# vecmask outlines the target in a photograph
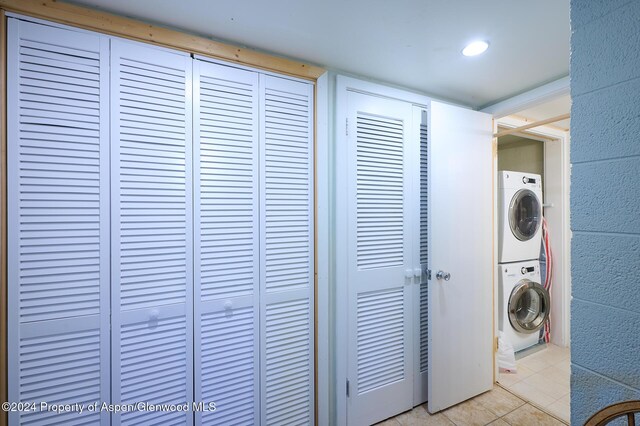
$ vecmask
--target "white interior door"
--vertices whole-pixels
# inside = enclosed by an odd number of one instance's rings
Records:
[[[8,18],[7,87],[8,291],[8,395],[10,401],[34,402],[39,401],[60,404],[110,402],[109,347],[109,212],[108,39],[104,36],[51,27]],[[109,412],[61,413],[36,410],[9,413],[9,424],[109,424]]]
[[[193,317],[192,168],[191,59],[188,55],[128,41],[113,39],[111,43],[111,227],[112,297],[112,397],[114,403],[184,404],[193,401]],[[113,415],[113,424],[192,424],[193,416],[182,411],[131,411]]]
[[[314,425],[314,341],[313,326],[314,260],[313,188],[313,86],[308,83],[262,74],[260,78],[260,151],[259,159],[260,177],[259,181],[260,203],[260,275],[261,425]]]
[[[414,199],[412,172],[417,171],[416,143],[411,144],[413,134],[410,130],[412,118],[411,104],[357,93],[348,92],[348,179],[347,183],[348,199],[348,311],[347,315],[348,327],[347,369],[348,389],[348,425],[369,425],[411,408],[413,400],[414,344],[413,325],[415,321],[412,297],[413,293],[414,267],[420,268],[414,258],[413,240],[417,232],[414,226]]]
[[[231,424],[255,425],[260,423],[259,388],[259,247],[258,189],[258,73],[197,60],[194,64],[194,152],[195,272],[195,401],[216,402],[216,410],[196,414],[196,425]]]
[[[429,262],[431,273],[428,289],[428,327],[429,341],[428,374],[429,412],[437,412],[493,388],[493,329],[492,325],[493,299],[492,237],[493,233],[492,120],[490,115],[439,103],[432,102],[430,127],[431,135],[429,166],[430,170],[429,225],[430,235]],[[437,278],[441,270],[445,278]]]

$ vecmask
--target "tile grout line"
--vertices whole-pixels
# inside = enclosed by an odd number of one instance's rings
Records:
[[[515,395],[522,399],[524,399],[529,402],[531,402],[530,398],[524,395],[519,393],[511,387],[503,386],[510,392]],[[562,396],[555,398],[551,398],[554,400],[548,404],[544,405],[544,407],[548,407],[558,402],[562,399],[569,395],[570,395],[570,389],[567,389],[567,393],[563,393]],[[523,379],[522,381],[515,384],[514,386],[519,383],[523,383],[526,385],[531,387],[540,392],[545,392],[541,390],[534,385],[525,381],[528,379]],[[557,382],[554,382],[550,379],[545,379],[543,376],[543,379],[548,380],[559,386],[564,387],[564,385]],[[541,406],[543,405],[536,402],[536,405]],[[566,387],[569,388],[569,386]]]
[[[547,411],[547,410],[536,403],[526,400],[525,405],[528,404],[540,410],[546,414],[554,418],[562,423],[569,426],[569,422],[566,421],[560,418],[556,415]],[[496,384],[501,387],[514,396],[522,400],[524,399],[520,396],[516,394],[509,389],[505,388],[499,384]],[[523,406],[518,407],[519,408]]]
[[[526,405],[528,402],[519,396],[515,394],[508,389],[498,383],[496,383],[496,385],[504,390],[521,401],[522,401],[522,404],[507,413],[500,417],[498,418],[503,420],[507,424],[511,425],[511,423],[510,423],[503,419],[503,418]]]
[[[446,411],[449,409],[446,409],[442,411],[441,414],[454,425],[457,426],[466,426],[463,424],[461,425],[457,423],[452,419],[447,416]],[[476,397],[474,397],[467,400],[462,403],[467,402],[475,398]],[[448,407],[451,408],[453,407]]]
[[[499,420],[501,420],[508,424],[510,424],[505,418],[505,417],[527,405],[539,410],[547,416],[556,420],[565,425],[569,424],[567,420],[564,420],[558,415],[548,411],[547,407],[543,406],[531,401],[527,398],[516,393],[505,385],[496,381],[494,389],[499,387],[522,402],[521,404],[504,414],[500,415],[484,404],[480,402],[479,403],[483,408],[497,417],[486,424],[488,425]],[[446,414],[447,409],[435,414],[430,414],[430,416],[434,416],[440,414],[453,425],[458,426],[464,426],[464,424],[460,424],[455,421]],[[423,405],[423,403],[406,412],[386,420],[393,420],[397,426],[405,426],[404,422],[397,418],[403,414],[409,413],[413,410]],[[569,359],[564,357],[554,363],[546,363],[549,365],[545,368],[556,367],[566,359]],[[568,395],[563,395],[562,397],[554,399],[554,400],[549,406],[558,402]],[[533,375],[541,373],[539,372],[534,372]],[[470,398],[471,401],[478,397]],[[524,381],[525,379],[520,380]]]
[[[499,419],[501,419],[506,416],[522,407],[527,404],[527,401],[526,401],[520,397],[512,393],[507,390],[512,396],[514,396],[521,401],[522,401],[522,404],[513,409],[501,416],[494,412],[490,409],[486,407],[489,411],[493,412],[497,417],[498,418],[492,421],[493,422],[494,422]],[[506,390],[501,386],[497,383],[496,384],[497,386]],[[509,424],[511,423],[506,422]]]
[[[459,425],[450,418],[447,416],[446,411],[446,410],[444,410],[441,412],[443,416],[453,424],[456,426],[461,426]]]
[[[508,392],[514,396],[522,402],[522,404],[512,410],[501,416],[490,408],[481,403],[478,403],[484,408],[491,413],[497,417],[485,425],[485,426],[489,425],[494,422],[501,419],[505,416],[522,407],[528,403],[520,397],[517,396],[511,392]],[[465,426],[464,424],[460,425],[446,415],[446,410],[440,412],[444,417],[456,426]],[[499,385],[499,382],[494,384],[499,387],[504,389],[504,387]],[[467,401],[470,401],[478,397],[474,397]],[[506,420],[502,420],[504,421],[510,425]],[[490,391],[489,392],[493,391],[493,389]]]

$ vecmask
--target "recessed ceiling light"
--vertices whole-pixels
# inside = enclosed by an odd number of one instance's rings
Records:
[[[490,44],[484,41],[474,41],[466,46],[462,51],[464,56],[476,56],[481,54],[485,52]]]

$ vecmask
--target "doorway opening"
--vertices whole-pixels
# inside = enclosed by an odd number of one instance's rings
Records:
[[[497,227],[496,237],[498,248],[495,285],[495,323],[499,346],[496,358],[495,378],[497,383],[512,393],[563,421],[568,422],[570,417],[569,400],[570,355],[569,348],[569,301],[570,295],[569,250],[569,141],[568,122],[565,126],[545,126],[499,137],[497,141]],[[498,132],[525,125],[529,121],[519,116],[510,116],[498,120]],[[511,351],[513,364],[504,361],[504,356]],[[518,232],[519,228],[525,229],[526,233]]]

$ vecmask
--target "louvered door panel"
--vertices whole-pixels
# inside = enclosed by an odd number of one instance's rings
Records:
[[[350,394],[348,401],[348,420],[357,424],[371,424],[411,408],[413,392],[414,338],[414,303],[412,285],[415,272],[413,267],[413,220],[413,206],[419,203],[413,196],[412,159],[416,157],[411,139],[412,110],[411,104],[348,92],[348,196],[349,207],[348,248],[348,375]]]
[[[419,249],[420,255],[420,262],[423,272],[428,266],[428,160],[428,137],[426,119],[426,111],[420,111],[421,122],[420,123],[420,174],[419,178],[420,198],[420,245]],[[424,374],[427,370],[428,360],[428,301],[427,280],[423,279],[420,289],[420,372]]]
[[[404,178],[403,162],[404,158],[404,123],[400,120],[363,114],[358,114],[357,119],[357,210],[357,265],[360,270],[399,266],[403,266],[404,256],[404,196],[403,192]]]
[[[113,401],[119,403],[134,403],[138,402],[183,404],[192,401],[192,297],[193,287],[192,244],[191,61],[188,55],[136,43],[113,39],[111,43],[111,115],[112,271]],[[160,411],[145,411],[113,416],[114,423],[133,424],[149,423],[186,424],[193,422],[191,414]]]
[[[264,315],[266,324],[263,338],[265,343],[262,352],[265,368],[266,380],[263,384],[264,414],[266,425],[305,425],[313,423],[313,390],[311,378],[313,373],[313,353],[310,338],[312,328],[310,300],[302,298],[297,300],[268,303]]]
[[[185,305],[171,305],[161,308],[162,316],[142,310],[133,310],[122,314],[122,323],[119,342],[120,352],[120,382],[116,384],[120,391],[120,400],[125,404],[134,404],[140,402],[146,402],[156,405],[184,404],[191,401],[186,395],[191,395],[191,348],[190,328],[185,313]],[[145,424],[182,425],[192,422],[191,412],[162,410],[153,411],[141,410],[133,410],[122,414],[120,418],[115,416],[114,421],[132,425]]]
[[[259,424],[259,380],[258,299],[259,295],[258,148],[258,73],[197,60],[194,64],[195,174],[195,345],[195,364],[196,368],[195,387],[196,401],[216,402],[215,412],[196,413],[196,424],[222,424],[247,425]]]
[[[57,320],[53,326],[45,328],[41,323],[29,323],[21,327],[21,339],[18,351],[22,367],[19,372],[20,387],[17,398],[10,397],[10,401],[35,402],[39,405],[42,400],[50,404],[80,404],[86,406],[96,403],[107,402],[109,385],[108,370],[108,359],[106,365],[101,365],[101,353],[105,348],[108,354],[108,335],[101,334],[98,317],[83,317],[84,323],[73,319]],[[109,413],[90,412],[85,411],[79,415],[77,410],[59,414],[53,411],[25,411],[11,419],[11,423],[29,425],[105,424],[109,424]]]
[[[258,412],[258,397],[257,362],[259,354],[256,350],[255,340],[257,336],[255,306],[240,307],[236,305],[231,316],[224,308],[201,314],[199,323],[201,344],[198,348],[199,366],[199,373],[196,377],[196,401],[216,402],[216,410],[197,414],[196,420],[204,424],[240,424],[255,425]]]
[[[400,380],[404,379],[404,355],[405,351],[404,330],[404,298],[403,289],[362,293],[358,296],[357,305],[357,344],[358,348],[357,371],[357,377],[358,393],[364,393]]]
[[[8,345],[9,401],[64,403],[87,403],[109,401],[109,288],[108,99],[108,39],[99,35],[46,26],[8,18],[7,104],[8,252]],[[85,412],[60,415],[44,412],[9,413],[10,424],[51,424],[108,423],[108,413],[94,414]]]
[[[415,329],[415,337],[416,353],[414,377],[414,395],[413,400],[414,406],[426,402],[428,394],[428,284],[427,276],[428,264],[428,196],[429,183],[428,150],[428,113],[426,109],[414,105],[412,129],[416,132],[416,145],[415,150],[419,159],[414,177],[414,187],[418,190],[416,208],[418,212],[419,228],[419,234],[415,240],[415,258],[420,267],[420,281],[416,290],[415,298],[414,311],[417,319]]]
[[[420,372],[423,373],[427,371],[428,361],[428,330],[427,326],[428,316],[428,294],[427,283],[425,283],[420,286],[420,361]]]
[[[261,269],[260,274],[261,302],[261,350],[262,424],[313,424],[313,246],[313,85],[278,77],[262,75],[260,81],[261,147],[260,155]]]

